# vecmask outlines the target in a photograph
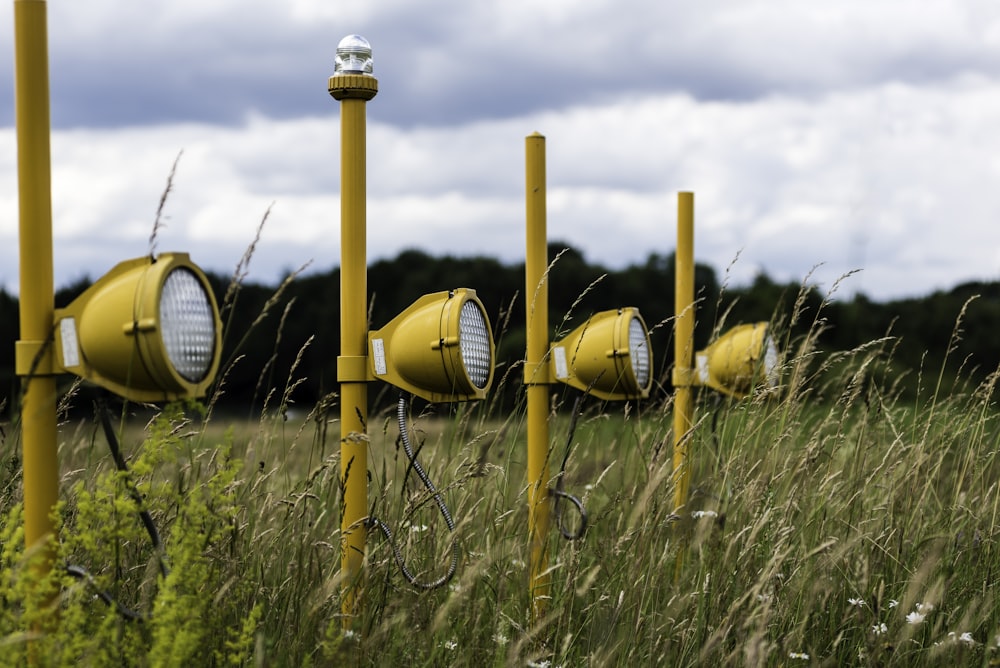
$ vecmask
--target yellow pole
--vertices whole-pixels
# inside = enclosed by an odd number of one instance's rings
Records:
[[[527,240],[525,273],[526,279],[526,345],[525,373],[527,412],[527,450],[528,508],[530,563],[530,589],[533,619],[538,619],[545,613],[550,597],[550,575],[548,571],[548,553],[551,506],[548,487],[549,427],[548,423],[550,383],[547,360],[548,348],[548,305],[545,158],[545,138],[537,132],[526,138],[526,206]]]
[[[50,572],[54,558],[56,535],[52,512],[58,501],[59,469],[57,452],[56,387],[52,364],[51,341],[54,309],[49,90],[45,0],[15,0],[15,107],[18,151],[20,339],[16,345],[16,372],[20,376],[23,391],[22,428],[25,545],[28,551],[40,550],[42,557],[36,562],[39,576]]]
[[[675,362],[673,374],[673,383],[675,387],[673,433],[674,431],[673,472],[675,484],[674,506],[676,512],[687,503],[690,472],[689,467],[689,433],[693,425],[693,411],[692,388],[695,311],[694,296],[694,257],[693,248],[694,226],[694,194],[689,192],[681,192],[678,196],[678,210],[675,287]]]
[[[341,391],[341,476],[343,488],[342,527],[343,627],[349,628],[361,608],[362,571],[367,531],[365,525],[367,514],[367,327],[366,236],[366,103],[377,94],[377,80],[368,74],[335,74],[329,78],[329,92],[341,105],[341,335],[338,375]]]

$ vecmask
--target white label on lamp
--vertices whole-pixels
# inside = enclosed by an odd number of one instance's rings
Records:
[[[699,382],[704,385],[708,383],[709,377],[709,364],[708,355],[700,354],[696,354],[696,371],[698,375]]]
[[[387,374],[387,369],[384,345],[384,340],[380,338],[372,339],[372,352],[375,370],[375,374],[380,376]]]
[[[69,317],[60,319],[60,335],[62,350],[63,364],[67,367],[74,367],[80,365],[78,339],[76,329],[75,318]]]
[[[555,365],[555,373],[557,379],[564,379],[569,377],[567,360],[565,347],[561,346],[557,346],[553,348],[553,353]]]

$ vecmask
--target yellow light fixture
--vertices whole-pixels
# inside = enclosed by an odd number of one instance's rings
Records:
[[[485,309],[472,289],[461,288],[456,290],[425,294],[381,329],[369,333],[369,366],[373,376],[431,402],[451,402],[483,399],[493,379],[495,350],[490,325]]]
[[[216,302],[208,280],[186,253],[165,253],[155,257],[147,256],[121,262],[92,285],[68,306],[54,312],[56,361],[60,371],[75,374],[132,401],[155,402],[204,396],[217,371],[221,352],[221,326]]]
[[[596,313],[551,348],[550,363],[553,376],[561,382],[605,400],[619,400],[647,398],[652,382],[652,355],[647,328],[637,309],[630,307]]]
[[[773,388],[777,383],[778,352],[769,334],[768,322],[736,326],[721,336],[704,350],[695,354],[695,384],[709,387],[732,397],[741,398],[748,396],[756,386],[764,383]]]

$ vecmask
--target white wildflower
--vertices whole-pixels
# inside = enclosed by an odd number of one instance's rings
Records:
[[[708,510],[697,510],[692,512],[691,514],[694,519],[709,518],[714,518],[718,517],[718,513],[716,511]]]
[[[976,645],[975,641],[970,632],[964,632],[957,636],[955,632],[949,632],[948,637],[951,642],[957,642],[962,643],[968,645]]]
[[[926,615],[920,612],[915,611],[910,613],[906,616],[906,622],[912,625],[917,625],[923,622],[926,616]]]
[[[343,638],[347,640],[352,640],[358,637],[358,633],[350,629],[343,630]]]
[[[411,532],[416,533],[424,532],[428,530],[428,525],[411,525],[410,530]]]
[[[509,642],[509,638],[504,634],[498,631],[493,637],[494,642],[499,646],[504,646]]]
[[[849,604],[854,607],[862,607],[866,605],[865,601],[861,598],[849,598],[848,601]]]
[[[934,605],[930,603],[917,603],[916,606],[916,611],[920,613],[925,615],[930,612],[934,610]]]
[[[873,625],[872,632],[876,635],[881,635],[887,633],[888,629],[886,624],[884,622],[877,624]]]
[[[445,642],[444,646],[446,650],[453,651],[459,646],[457,642],[453,640],[448,640],[450,641]]]
[[[789,659],[794,659],[809,660],[810,657],[808,653],[790,652],[789,655]]]
[[[892,599],[888,602],[888,609],[892,609],[898,606],[899,603],[898,600]]]

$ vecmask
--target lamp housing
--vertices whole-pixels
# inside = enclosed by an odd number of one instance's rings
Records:
[[[495,362],[495,348],[489,320],[484,307],[472,289],[460,288],[454,290],[428,294],[421,297],[379,330],[369,332],[369,369],[373,378],[382,380],[431,402],[454,402],[483,399],[492,382]]]
[[[597,313],[558,342],[552,345],[550,352],[550,366],[553,377],[561,382],[605,400],[622,400],[647,398],[652,384],[652,354],[647,328],[637,308],[627,307]]]
[[[217,373],[221,351],[221,327],[216,300],[207,278],[185,253],[165,253],[156,257],[146,256],[121,262],[95,282],[68,306],[54,311],[56,364],[60,372],[72,373],[132,401],[157,402],[204,396]]]
[[[721,336],[704,350],[695,354],[695,384],[709,387],[732,397],[741,398],[748,396],[756,386],[765,383],[770,387],[777,386],[778,352],[769,332],[769,324],[764,322],[736,326]]]

